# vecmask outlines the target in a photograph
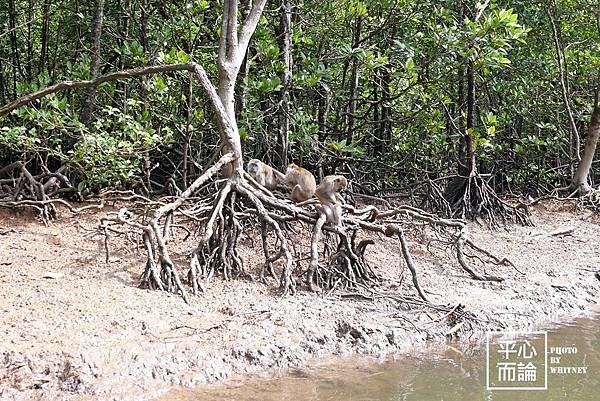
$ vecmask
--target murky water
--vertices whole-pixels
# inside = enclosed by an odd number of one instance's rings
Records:
[[[574,354],[562,355],[560,361],[549,359],[559,355],[549,352],[548,367],[584,367],[576,373],[548,373],[548,389],[533,391],[486,391],[486,355],[485,344],[470,350],[460,349],[450,345],[446,350],[434,352],[420,357],[407,357],[391,362],[380,364],[359,360],[340,360],[334,365],[326,364],[292,372],[287,376],[270,379],[255,379],[233,384],[211,386],[205,389],[173,391],[160,400],[185,401],[225,400],[248,401],[316,400],[365,401],[370,400],[459,401],[481,400],[492,401],[555,401],[559,400],[578,401],[600,401],[600,316],[596,319],[583,319],[548,330],[548,351],[553,347],[577,347]]]

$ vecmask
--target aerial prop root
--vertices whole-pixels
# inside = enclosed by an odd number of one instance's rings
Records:
[[[372,206],[359,211],[355,211],[356,214],[369,215],[370,221],[363,219],[349,219],[355,224],[369,231],[383,234],[389,237],[397,237],[400,241],[404,260],[411,272],[413,284],[419,295],[424,300],[428,300],[419,283],[415,264],[410,253],[409,247],[405,237],[406,228],[415,227],[419,224],[425,224],[436,231],[441,240],[451,244],[454,251],[454,255],[459,265],[472,279],[484,281],[493,281],[498,282],[503,281],[502,277],[477,273],[466,260],[466,256],[475,257],[486,264],[483,259],[491,260],[493,265],[513,265],[510,261],[496,257],[490,252],[476,245],[469,239],[466,222],[461,219],[443,218],[436,215],[408,205],[402,205],[392,209],[380,212]],[[465,249],[470,251],[471,255],[466,255]]]
[[[57,215],[56,204],[62,204],[72,211],[74,210],[66,201],[52,197],[65,192],[75,192],[68,178],[62,173],[64,166],[53,173],[50,172],[34,175],[28,170],[25,162],[17,161],[0,168],[0,207],[12,209],[19,209],[30,208],[36,210],[46,224],[51,220],[55,219]]]
[[[600,211],[600,188],[596,189],[592,189],[587,192],[580,197],[580,201],[584,206],[596,211]]]
[[[429,181],[425,202],[431,210],[435,211],[448,218],[455,218],[476,220],[482,217],[492,228],[497,228],[508,223],[514,223],[526,226],[533,226],[528,210],[524,204],[514,206],[501,199],[483,176],[479,174],[474,174],[470,176],[456,176],[444,178],[452,178],[444,191],[436,180]]]
[[[238,241],[247,221],[259,222],[265,260],[261,277],[267,272],[275,276],[275,263],[279,261],[281,271],[278,281],[283,294],[294,294],[297,286],[294,268],[301,260],[293,253],[294,241],[292,224],[297,221],[313,228],[305,280],[308,288],[316,292],[330,292],[339,288],[373,288],[380,280],[365,257],[365,250],[375,241],[361,234],[369,233],[382,234],[399,240],[404,261],[411,272],[413,285],[420,297],[427,302],[427,296],[419,283],[417,267],[411,255],[406,235],[412,228],[425,225],[431,228],[443,242],[452,244],[457,262],[474,280],[501,281],[500,277],[477,273],[467,262],[467,258],[479,254],[488,259],[495,260],[490,253],[474,245],[467,237],[466,223],[460,219],[446,219],[411,206],[402,206],[382,211],[372,206],[359,210],[347,205],[343,226],[335,226],[326,223],[325,215],[319,204],[315,204],[316,214],[310,205],[299,206],[276,196],[240,174],[216,181],[218,191],[208,190],[209,182],[224,166],[233,160],[233,154],[227,153],[192,183],[188,189],[168,203],[154,203],[160,205],[148,220],[144,212],[123,209],[103,220],[103,230],[115,232],[112,223],[124,224],[140,232],[146,256],[146,264],[141,283],[145,287],[181,294],[185,301],[189,301],[188,288],[184,284],[168,246],[174,228],[183,226],[175,221],[182,220],[194,222],[201,228],[197,244],[191,252],[187,281],[193,293],[204,292],[208,280],[218,273],[226,280],[247,276],[242,255],[238,251]],[[334,235],[334,243],[319,249],[322,235]],[[271,231],[275,236],[275,247],[267,245],[267,235]]]

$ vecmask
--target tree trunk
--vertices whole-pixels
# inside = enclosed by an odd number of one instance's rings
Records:
[[[119,7],[123,10],[122,25],[121,30],[122,34],[120,36],[119,46],[124,47],[127,43],[129,39],[130,20],[131,20],[132,11],[131,0],[124,0],[123,5]],[[129,81],[123,81],[123,94],[122,99],[123,109],[126,113],[128,112],[129,102],[128,103],[131,87]],[[127,62],[126,58],[121,55],[120,58],[120,68],[123,70],[127,68]],[[149,160],[146,160],[144,163],[149,167],[150,165]],[[148,179],[149,182],[149,176]]]
[[[7,101],[7,96],[6,85],[5,80],[4,67],[2,63],[2,57],[0,57],[0,100],[1,104],[5,104]]]
[[[591,168],[593,162],[600,133],[600,83],[595,91],[594,106],[589,125],[582,157],[572,181],[572,187],[579,190],[580,194],[584,195],[588,193],[592,190],[588,182]]]
[[[382,137],[380,129],[380,115],[382,100],[381,102],[379,91],[381,84],[380,68],[376,68],[372,74],[372,78],[371,82],[372,88],[371,102],[373,103],[373,115],[372,119],[373,121],[373,125],[372,132],[374,133],[373,138],[375,144],[374,148],[378,150],[382,147]]]
[[[556,54],[556,60],[563,103],[569,120],[570,130],[569,152],[570,156],[571,173],[573,173],[575,164],[581,160],[580,149],[580,137],[573,113],[570,105],[568,80],[566,72],[566,64],[564,58],[564,52],[560,40],[560,29],[555,20],[553,13],[547,8],[545,9],[551,23]]]
[[[329,107],[330,95],[330,91],[327,85],[323,82],[319,82],[316,92],[317,122],[319,129],[318,135],[319,143],[324,144],[326,140],[327,136],[327,119]],[[323,179],[324,173],[323,164],[319,163],[317,172],[319,180]]]
[[[183,166],[182,175],[183,185],[186,189],[188,185],[188,174],[189,158],[191,139],[193,133],[191,128],[193,113],[193,81],[194,77],[192,73],[190,73],[188,79],[187,91],[186,96],[186,118],[187,122],[186,126],[183,150]]]
[[[354,122],[356,117],[359,80],[359,59],[353,54],[351,62],[351,76],[349,96],[348,117],[346,140],[347,144],[351,144],[353,141]],[[353,34],[353,40],[352,49],[355,50],[359,47],[362,27],[362,18],[357,16],[356,25]]]
[[[29,81],[32,81],[34,73],[33,63],[34,65],[33,44],[32,27],[34,19],[34,0],[28,0],[28,8],[27,19],[28,17],[27,26],[27,54],[28,58],[27,65],[27,76]]]
[[[242,111],[246,108],[247,98],[247,88],[243,85],[239,85],[236,87],[235,100],[235,111],[236,121],[240,118]],[[245,78],[249,75],[250,69],[250,56],[251,52],[249,46],[246,50],[240,69],[240,72],[238,76],[238,80],[243,82]],[[252,0],[243,0],[241,5],[242,7],[242,13],[244,20],[248,17],[251,10]]]
[[[466,131],[461,139],[458,175],[465,177],[469,177],[477,174],[475,155],[473,147],[472,138],[469,130],[474,128],[475,116],[475,100],[476,92],[473,66],[473,62],[469,60],[467,70],[467,106]]]
[[[238,0],[224,0],[223,15],[221,27],[221,35],[218,56],[219,84],[217,93],[222,103],[227,121],[218,120],[218,124],[224,153],[233,153],[235,159],[223,168],[225,177],[240,176],[243,169],[243,161],[240,138],[235,115],[235,90],[237,77],[248,48],[250,39],[256,28],[267,0],[258,0],[252,3],[252,7],[240,31],[238,33]],[[228,132],[224,123],[228,123],[232,132]]]
[[[236,121],[241,117],[242,111],[246,108],[247,100],[247,88],[243,85],[238,85],[236,88],[236,92],[235,109]],[[238,78],[239,81],[244,81],[245,77],[249,76],[250,68],[250,61],[249,59],[250,49],[248,49],[241,66],[240,71]]]
[[[92,79],[98,78],[100,65],[101,57],[101,40],[104,6],[104,0],[96,0],[96,11],[93,30],[92,33],[92,53],[91,64],[90,66]],[[95,108],[96,94],[96,88],[92,88],[89,93],[81,115],[81,120],[84,124],[88,124],[90,121]]]
[[[390,113],[390,105],[391,97],[390,82],[391,80],[389,66],[387,65],[381,67],[380,72],[381,104],[380,121],[378,125],[379,139],[378,151],[383,154],[388,149],[391,142],[391,123],[389,119]]]
[[[288,146],[290,125],[289,112],[289,94],[292,78],[292,50],[291,27],[291,6],[289,0],[283,0],[281,8],[281,26],[280,24],[282,56],[284,67],[281,78],[282,84],[280,95],[281,108],[279,114],[279,141],[280,149],[281,167],[284,168],[288,165]]]
[[[9,34],[11,45],[11,49],[12,59],[13,97],[17,96],[16,84],[17,82],[18,76],[22,75],[22,71],[21,69],[19,51],[16,32],[16,21],[15,0],[9,0],[9,18],[8,22]]]
[[[39,66],[38,68],[40,72],[47,68],[48,48],[49,34],[50,18],[50,10],[51,0],[44,0],[43,7],[43,21],[41,35],[41,45]]]
[[[330,91],[328,87],[324,82],[320,82],[317,89],[316,93],[317,115],[317,121],[319,129],[319,142],[322,143],[326,140],[327,136],[327,120],[329,105]]]
[[[142,0],[141,4],[140,27],[140,43],[145,55],[148,50],[148,36],[147,32],[148,28],[148,17],[149,19],[148,10],[148,0]],[[140,90],[140,98],[144,105],[144,110],[148,109],[147,108],[147,93],[145,85],[141,85]]]

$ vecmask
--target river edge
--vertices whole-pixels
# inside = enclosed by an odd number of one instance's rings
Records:
[[[91,232],[102,212],[74,219],[67,217],[47,227],[6,214],[0,215],[0,231],[12,231],[0,237],[0,311],[0,356],[0,398],[10,400],[40,399],[49,400],[136,400],[157,398],[175,386],[189,387],[251,375],[272,375],[303,365],[316,358],[356,355],[383,359],[446,343],[449,321],[434,322],[430,311],[408,310],[388,299],[365,301],[335,297],[325,298],[301,291],[294,297],[280,297],[274,287],[246,281],[213,280],[207,292],[186,305],[177,296],[138,289],[135,285],[142,267],[141,257],[129,243],[114,243],[108,265],[104,260],[103,241]],[[531,211],[537,227],[511,227],[509,231],[491,232],[474,224],[469,227],[474,240],[496,254],[511,260],[516,268],[497,266],[487,272],[505,277],[504,283],[474,282],[441,253],[428,253],[426,242],[413,237],[410,244],[424,290],[428,291],[433,302],[454,305],[461,303],[481,321],[458,332],[460,339],[482,338],[488,329],[532,330],[556,321],[568,321],[585,314],[587,306],[598,302],[600,282],[593,274],[600,266],[597,236],[600,228],[598,216],[586,211],[575,214],[564,205],[547,202]],[[398,287],[400,274],[407,274],[399,258],[399,245],[385,239],[367,252],[389,291],[414,293],[407,281]],[[262,258],[248,241],[247,263],[259,266]],[[40,278],[47,266],[63,276],[54,280]],[[572,234],[560,236],[546,235],[563,227],[574,227]]]
[[[485,376],[487,372],[485,341],[480,338],[469,341],[451,342],[414,350],[407,354],[395,355],[382,360],[368,357],[334,357],[309,360],[304,366],[267,377],[241,377],[192,388],[176,387],[154,401],[216,401],[226,400],[247,401],[259,399],[265,401],[300,400],[341,400],[410,399],[417,397],[421,399],[451,400],[484,399],[493,393],[486,389]],[[553,362],[586,366],[587,378],[579,376],[570,386],[565,384],[565,376],[550,371],[547,396],[553,399],[562,399],[565,390],[572,390],[569,399],[595,400],[600,383],[597,373],[600,368],[600,354],[599,343],[594,341],[600,328],[600,305],[596,304],[591,307],[591,316],[576,318],[571,321],[535,328],[548,334],[549,355],[556,355],[551,346],[566,346],[571,350],[575,347],[576,351],[564,360]],[[493,397],[505,400],[532,400],[526,390],[506,396]],[[543,399],[537,395],[536,400]]]

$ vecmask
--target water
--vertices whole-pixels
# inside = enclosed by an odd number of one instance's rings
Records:
[[[447,349],[429,353],[416,357],[407,357],[391,362],[380,364],[357,359],[337,360],[334,364],[328,363],[290,372],[287,376],[269,379],[252,379],[233,384],[211,386],[203,389],[173,391],[160,400],[181,401],[208,401],[212,400],[261,401],[317,401],[366,401],[370,400],[409,401],[466,401],[475,400],[498,401],[596,401],[600,400],[600,317],[596,319],[580,319],[548,331],[548,347],[577,347],[577,354],[564,355],[558,364],[548,366],[582,366],[587,368],[586,374],[548,374],[548,389],[537,391],[486,391],[486,358],[485,345],[459,349],[449,344]]]

